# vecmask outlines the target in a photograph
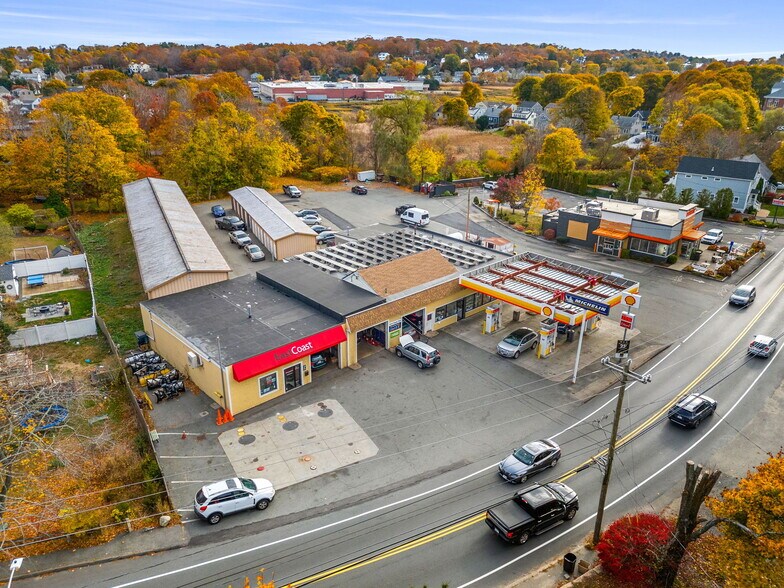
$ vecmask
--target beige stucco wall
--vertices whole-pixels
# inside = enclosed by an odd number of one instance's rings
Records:
[[[227,280],[229,272],[188,272],[177,277],[147,292],[148,298],[153,299],[203,286],[212,284]]]
[[[276,244],[277,250],[276,259],[285,259],[299,254],[316,250],[316,239],[315,232],[312,236],[298,233],[278,240]]]

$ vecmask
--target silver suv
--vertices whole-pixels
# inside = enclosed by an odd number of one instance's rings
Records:
[[[276,495],[272,483],[265,479],[232,478],[204,486],[195,494],[194,511],[197,516],[211,524],[218,524],[224,516],[248,509],[265,510]]]
[[[396,348],[396,353],[398,357],[405,357],[415,362],[420,369],[437,365],[441,359],[440,353],[433,347],[422,342],[416,341],[409,335],[402,335]]]

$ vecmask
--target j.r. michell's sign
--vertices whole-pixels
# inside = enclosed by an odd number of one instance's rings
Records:
[[[270,371],[278,367],[292,362],[298,359],[318,352],[346,341],[346,336],[342,326],[337,326],[275,349],[270,350],[233,364],[233,376],[236,381],[243,381]]]

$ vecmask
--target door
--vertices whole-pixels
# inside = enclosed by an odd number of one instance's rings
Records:
[[[235,490],[233,494],[233,498],[230,502],[232,506],[232,512],[238,512],[252,508],[254,507],[253,496],[250,492],[242,490]]]
[[[302,364],[297,364],[284,370],[285,392],[298,388],[302,385]]]
[[[464,307],[464,299],[460,299],[456,301],[457,315],[457,320],[462,320],[464,317],[465,312]]]

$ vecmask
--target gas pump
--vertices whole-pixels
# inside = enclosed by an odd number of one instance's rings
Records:
[[[557,322],[551,318],[546,318],[540,322],[539,337],[539,343],[537,355],[537,358],[546,357],[554,351],[557,331]]]
[[[483,331],[484,334],[490,334],[501,328],[501,307],[500,303],[494,303],[487,306],[485,312],[486,313]]]
[[[599,315],[595,315],[586,321],[585,334],[587,335],[592,333],[598,329],[600,321]]]

